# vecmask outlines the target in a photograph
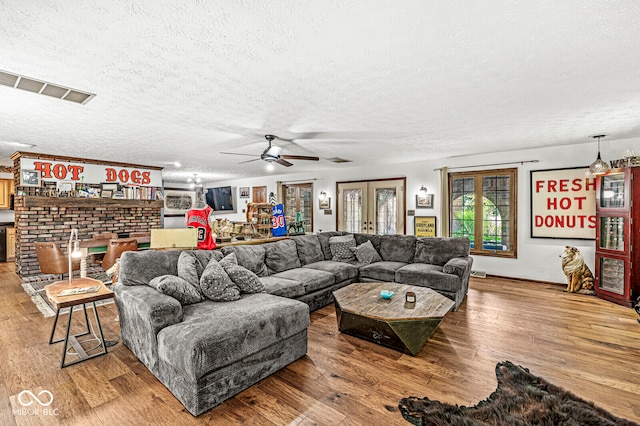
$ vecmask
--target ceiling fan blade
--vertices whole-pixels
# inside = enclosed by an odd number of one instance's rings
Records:
[[[236,153],[228,152],[218,152],[221,154],[236,155],[249,156],[256,157],[256,155],[254,154]]]
[[[239,164],[243,164],[256,161],[260,160],[260,158],[255,158],[255,159],[243,161],[238,163]]]
[[[319,157],[311,156],[291,155],[281,155],[280,158],[287,159],[298,160],[302,160],[319,161]]]
[[[276,163],[280,164],[284,166],[289,167],[293,165],[293,164],[281,158],[277,160],[276,159]]]

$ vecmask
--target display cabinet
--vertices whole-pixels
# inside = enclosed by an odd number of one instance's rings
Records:
[[[246,216],[248,222],[253,224],[255,232],[259,235],[259,238],[268,238],[272,237],[272,223],[271,219],[272,215],[272,205],[268,203],[248,203]]]
[[[598,297],[626,306],[633,307],[640,292],[640,277],[637,270],[640,253],[640,191],[638,177],[640,173],[640,168],[631,167],[622,169],[614,169],[604,175],[598,177],[596,181],[596,241],[595,290]],[[634,207],[634,199],[638,205]]]

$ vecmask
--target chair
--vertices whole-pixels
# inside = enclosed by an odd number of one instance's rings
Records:
[[[34,242],[37,257],[40,267],[41,272],[44,274],[60,274],[60,280],[62,280],[64,274],[69,272],[68,259],[67,255],[63,253],[58,245],[54,242],[38,242]],[[80,270],[80,263],[76,261],[72,263],[72,271]]]
[[[104,233],[94,234],[92,237],[93,240],[106,240],[115,239],[119,238],[117,233],[106,232],[108,233]],[[99,254],[94,254],[93,257],[94,261],[99,264],[103,261],[104,257],[104,254],[97,253]]]
[[[104,240],[117,239],[119,234],[115,233],[107,232],[109,233],[104,233],[94,234],[92,237],[93,240]]]
[[[150,231],[142,231],[140,232],[131,232],[129,235],[129,237],[150,237],[151,233]]]
[[[116,264],[117,259],[119,259],[122,253],[128,251],[136,251],[138,248],[138,244],[136,238],[118,238],[114,239],[110,239],[107,246],[107,249],[102,262],[102,267],[105,271],[110,269],[114,265]]]

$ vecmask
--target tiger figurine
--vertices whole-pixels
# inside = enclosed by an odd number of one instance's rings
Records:
[[[562,270],[566,276],[568,285],[565,291],[572,293],[578,293],[591,295],[595,295],[594,286],[594,278],[591,271],[584,261],[584,259],[580,251],[576,247],[566,246],[560,257],[562,258]]]

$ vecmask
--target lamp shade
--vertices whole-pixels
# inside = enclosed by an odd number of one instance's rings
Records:
[[[606,135],[597,135],[592,137],[597,139],[598,151],[597,158],[589,167],[589,171],[594,175],[603,175],[609,171],[609,166],[606,162],[601,159],[600,150],[600,139]]]

